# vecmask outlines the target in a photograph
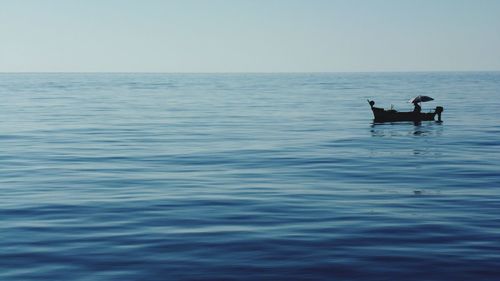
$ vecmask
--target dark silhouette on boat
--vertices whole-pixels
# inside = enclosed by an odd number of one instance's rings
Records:
[[[411,121],[416,122],[427,121],[431,121],[435,120],[435,115],[439,116],[437,122],[442,122],[441,117],[441,113],[443,112],[444,108],[438,105],[433,112],[423,113],[416,110],[409,112],[400,112],[393,109],[387,110],[380,108],[374,106],[376,102],[372,101],[368,101],[371,107],[374,117],[374,122],[378,123],[387,122]]]

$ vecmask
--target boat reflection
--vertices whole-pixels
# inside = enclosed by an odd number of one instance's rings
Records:
[[[443,127],[442,123],[436,122],[398,122],[396,123],[372,123],[370,132],[371,132],[372,137],[390,137],[413,136],[437,136],[441,135],[443,131]],[[408,126],[408,124],[413,124],[413,126]]]

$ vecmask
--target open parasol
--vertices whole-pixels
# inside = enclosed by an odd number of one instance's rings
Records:
[[[413,98],[408,101],[410,103],[417,103],[430,101],[434,100],[434,99],[428,96],[419,95]]]

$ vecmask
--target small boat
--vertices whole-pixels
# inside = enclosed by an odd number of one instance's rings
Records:
[[[380,108],[374,106],[376,102],[368,100],[372,110],[374,117],[374,122],[378,123],[387,122],[411,121],[415,122],[428,121],[433,121],[436,115],[438,116],[437,122],[442,122],[441,117],[441,113],[443,112],[444,108],[438,105],[433,112],[424,113],[420,112],[413,111],[407,112],[400,112],[393,109],[387,110]]]

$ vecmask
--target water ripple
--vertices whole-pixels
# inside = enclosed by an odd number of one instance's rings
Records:
[[[1,117],[0,186],[0,280],[281,280],[494,280],[500,273],[500,220],[496,214],[500,207],[499,128],[495,112],[500,111],[500,74],[493,73],[238,74],[0,74]],[[424,89],[445,107],[442,124],[426,123],[373,124],[366,99],[374,99],[381,105],[393,103],[400,110],[407,110],[407,98]],[[474,114],[472,108],[484,108]]]

